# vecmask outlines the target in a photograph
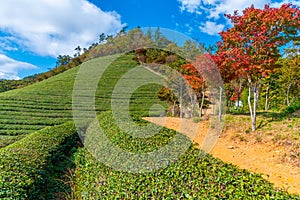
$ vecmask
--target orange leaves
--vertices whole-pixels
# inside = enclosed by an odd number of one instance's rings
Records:
[[[196,89],[196,91],[201,89],[203,84],[204,84],[203,78],[200,75],[200,74],[194,66],[195,65],[189,64],[185,64],[181,66],[181,69],[180,69],[183,74],[184,77],[188,82],[195,91]]]

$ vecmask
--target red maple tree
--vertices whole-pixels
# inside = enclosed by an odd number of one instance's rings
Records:
[[[189,63],[187,64],[185,64],[181,65],[180,70],[180,71],[183,75],[184,79],[186,80],[193,90],[189,92],[192,105],[192,110],[194,110],[194,107],[197,102],[198,102],[197,99],[201,98],[199,113],[200,118],[202,115],[202,110],[204,102],[205,94],[205,89],[206,87],[203,78],[199,72],[195,67],[193,64]]]
[[[237,11],[232,15],[224,15],[233,22],[233,27],[226,30],[220,33],[222,39],[218,44],[218,50],[214,59],[220,69],[221,73],[227,70],[231,72],[222,78],[229,79],[241,77],[247,80],[249,89],[248,101],[252,124],[252,130],[256,130],[256,116],[257,104],[262,83],[262,79],[272,72],[276,67],[276,63],[280,56],[280,52],[279,47],[284,45],[293,40],[299,40],[300,14],[299,8],[291,4],[284,4],[279,8],[271,8],[268,4],[262,9],[258,9],[253,6],[244,10],[242,15],[238,15]],[[252,94],[254,101],[252,105],[251,100]]]

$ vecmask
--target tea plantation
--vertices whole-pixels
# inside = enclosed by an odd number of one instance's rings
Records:
[[[192,145],[184,155],[180,157],[177,161],[165,168],[152,173],[129,173],[115,170],[100,163],[84,147],[75,153],[75,159],[76,167],[72,197],[76,199],[104,199],[108,197],[111,199],[299,199],[299,196],[288,195],[286,192],[275,189],[272,184],[268,182],[259,175],[250,172],[225,163],[220,160],[213,157],[196,148]],[[130,136],[119,130],[113,119],[111,112],[105,112],[99,116],[99,124],[113,143],[132,152],[147,152],[155,149],[166,143],[176,134],[174,130],[164,129],[156,136],[155,142],[150,139],[133,140]],[[141,120],[137,122],[141,125],[147,122]],[[120,163],[120,165],[127,165],[127,163]],[[143,144],[144,148],[139,147]]]
[[[21,89],[14,90],[0,94],[0,165],[0,199],[300,199],[300,197],[275,188],[261,176],[225,163],[208,155],[192,146],[175,162],[166,167],[155,172],[138,174],[116,171],[98,162],[82,145],[73,122],[72,107],[72,90],[78,71],[78,67],[43,81]],[[110,111],[113,90],[119,79],[127,72],[137,66],[132,55],[126,55],[119,58],[109,66],[99,81],[95,99],[95,105],[99,123],[113,143],[131,152],[147,152],[165,145],[176,135],[174,131],[164,128],[156,135],[150,138],[133,138],[120,130],[116,124]],[[147,84],[134,92],[130,100],[130,111],[136,122],[141,125],[147,124],[139,117],[148,115],[148,111],[152,104],[158,103],[157,92],[160,86],[156,84]],[[84,63],[82,67],[94,65],[107,57],[90,60]],[[141,68],[137,77],[143,79],[146,73],[151,73]],[[189,140],[182,135],[182,141]]]
[[[0,93],[0,148],[20,139],[24,137],[25,135],[41,129],[47,126],[52,126],[61,124],[73,120],[72,109],[72,95],[73,87],[78,69],[78,67],[76,67],[56,76],[50,78],[44,81],[28,86],[24,88],[10,91],[4,93]],[[112,92],[117,81],[121,78],[123,74],[137,65],[136,61],[132,61],[133,55],[127,55],[117,60],[107,69],[98,83],[98,88],[95,99],[95,106],[97,114],[110,109]],[[140,111],[147,109],[147,103],[158,100],[156,96],[152,96],[157,92],[159,86],[151,84],[139,89],[139,92],[135,92],[131,102],[132,110]],[[109,57],[105,58],[98,58],[84,63],[82,67],[97,64],[99,59],[109,59]],[[146,69],[139,74],[136,75],[142,77],[144,73],[149,73]],[[138,95],[140,91],[142,95]]]

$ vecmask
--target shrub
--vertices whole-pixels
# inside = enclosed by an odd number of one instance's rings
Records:
[[[60,186],[57,180],[53,177],[67,166],[61,165],[65,160],[66,156],[74,145],[78,142],[78,137],[74,123],[67,123],[62,125],[52,127],[48,127],[31,134],[24,138],[4,148],[0,149],[0,199],[55,199],[55,193],[59,192]]]
[[[90,154],[86,148],[79,149],[75,156],[76,168],[74,180],[75,184],[72,191],[74,199],[300,199],[295,195],[290,195],[283,191],[274,188],[272,184],[268,182],[259,175],[238,168],[230,164],[227,164],[218,159],[216,159],[193,146],[191,146],[178,160],[165,168],[151,173],[130,173],[122,171],[117,171],[99,162]],[[133,152],[141,151],[146,152],[151,151],[162,144],[164,145],[174,137],[175,132],[168,129],[162,129],[164,135],[158,136],[154,136],[155,140],[140,138],[141,139],[133,138],[121,131],[113,121],[113,117],[111,113],[102,113],[99,118],[99,124],[105,132],[107,137],[116,145],[121,148]],[[141,125],[146,123],[141,120],[134,120]],[[143,149],[139,148],[139,144],[141,144]]]
[[[284,112],[287,113],[287,114],[292,113],[298,110],[299,108],[300,110],[300,102],[296,102],[298,103],[295,103],[285,108]]]
[[[197,117],[193,118],[193,120],[194,123],[198,123],[202,120],[201,119],[200,117]]]

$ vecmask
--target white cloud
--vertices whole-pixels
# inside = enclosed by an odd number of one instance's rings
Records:
[[[14,43],[14,38],[5,36],[1,37],[0,38],[0,53],[3,53],[3,51],[17,51],[18,49]]]
[[[224,25],[222,24],[217,24],[214,22],[210,21],[206,21],[206,23],[201,25],[199,28],[201,31],[210,35],[216,35],[224,29]]]
[[[244,9],[253,5],[257,8],[263,8],[265,4],[271,3],[271,0],[241,0],[237,1],[229,0],[224,0],[220,1],[216,1],[212,4],[209,4],[213,7],[210,9],[209,8],[208,18],[211,18],[218,19],[221,15],[226,14],[233,14],[233,13],[236,9],[241,14]]]
[[[257,8],[263,8],[266,4],[270,4],[271,7],[280,7],[282,4],[287,3],[291,3],[295,5],[300,6],[300,1],[298,0],[293,1],[289,0],[283,0],[280,2],[275,2],[271,0],[240,0],[236,1],[230,0],[177,0],[181,3],[181,10],[185,10],[191,13],[199,12],[203,11],[207,13],[207,17],[210,18],[218,19],[221,15],[226,14],[233,14],[234,10],[238,10],[240,14],[244,9],[249,7],[252,5]]]
[[[18,76],[18,71],[21,70],[32,69],[36,69],[39,68],[31,64],[24,62],[17,61],[11,58],[10,58],[3,54],[0,54],[0,79],[15,79],[17,80],[21,78],[19,77]]]
[[[10,34],[18,44],[19,46],[36,53],[40,55],[50,55],[55,57],[60,54],[73,54],[76,46],[86,47],[97,40],[99,34],[103,32],[108,34],[112,34],[118,31],[124,26],[121,22],[120,15],[114,12],[105,12],[100,9],[86,0],[40,0],[36,1],[28,0],[14,0],[14,2],[6,1],[0,1],[0,30]]]
[[[293,5],[300,6],[300,1],[298,0],[290,1],[292,0],[284,0],[281,2],[275,2],[270,4],[271,7],[275,7],[279,8],[282,4],[292,3]]]
[[[206,33],[210,35],[215,35],[220,32],[224,29],[225,25],[216,23],[218,19],[226,14],[233,14],[236,9],[240,15],[244,9],[249,7],[252,5],[257,8],[263,8],[266,4],[270,4],[270,6],[274,7],[278,7],[284,3],[288,3],[292,0],[283,0],[279,3],[272,3],[272,0],[237,0],[239,1],[231,0],[177,0],[181,3],[180,8],[182,11],[184,10],[191,13],[196,13],[200,12],[204,18],[204,23],[199,27],[201,31]],[[298,0],[291,2],[295,5],[300,5],[300,1]],[[225,23],[231,24],[227,18]]]
[[[186,10],[188,12],[200,14],[199,9],[200,3],[201,5],[201,0],[178,0],[181,4],[181,11],[185,11]]]
[[[193,27],[191,25],[187,24],[185,24],[185,26],[188,30],[189,34],[190,33],[193,31]]]
[[[218,0],[202,0],[203,4],[207,5],[211,5],[215,4]]]
[[[234,11],[237,10],[241,13],[241,11],[248,7],[249,7],[253,4],[256,7],[263,8],[265,4],[271,3],[271,0],[237,0],[239,1],[231,0],[178,0],[181,4],[181,10],[185,10],[191,13],[194,13],[204,11],[209,19],[218,19],[221,15],[226,14],[233,14]]]

